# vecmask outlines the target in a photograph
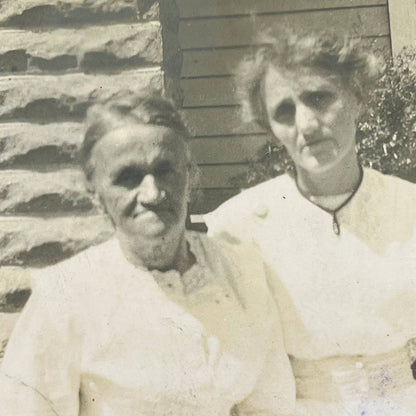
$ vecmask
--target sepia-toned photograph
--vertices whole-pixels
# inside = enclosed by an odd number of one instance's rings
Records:
[[[416,0],[0,0],[0,416],[416,416]]]

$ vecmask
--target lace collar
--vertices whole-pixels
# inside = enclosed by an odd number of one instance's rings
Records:
[[[156,282],[162,289],[168,292],[174,292],[182,288],[184,294],[187,295],[204,287],[210,281],[207,264],[205,248],[202,241],[203,237],[199,232],[187,231],[185,235],[186,240],[189,245],[189,249],[195,257],[195,263],[182,275],[176,270],[170,270],[164,271],[154,270],[150,271]]]

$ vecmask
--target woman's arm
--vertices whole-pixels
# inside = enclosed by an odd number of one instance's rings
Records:
[[[273,332],[274,338],[266,359],[261,373],[258,378],[257,384],[249,397],[236,406],[235,410],[237,416],[288,416],[294,414],[296,396],[294,379],[289,360],[283,346],[280,325],[276,324]]]
[[[287,416],[295,414],[296,394],[296,390],[295,381],[290,362],[284,346],[284,340],[279,316],[276,304],[270,293],[267,293],[263,300],[267,305],[265,318],[263,317],[264,322],[269,321],[270,325],[268,326],[269,342],[264,346],[267,350],[262,369],[257,379],[257,382],[251,394],[242,402],[237,405],[235,409],[236,415],[241,416]],[[262,278],[262,276],[253,276],[253,278]]]
[[[55,290],[60,285],[50,284],[42,284],[35,288],[20,317],[9,341],[0,371],[0,414],[18,416],[79,416],[79,394],[82,333],[79,323],[69,310],[65,295]],[[54,277],[59,280],[59,275]]]
[[[294,413],[296,399],[295,382],[288,356],[285,349],[283,336],[278,309],[269,287],[266,266],[258,247],[236,238],[230,238],[225,233],[215,233],[211,240],[221,245],[218,253],[223,253],[228,262],[233,264],[229,277],[235,290],[239,292],[239,297],[245,306],[247,317],[253,326],[252,341],[259,343],[258,356],[251,359],[260,361],[256,367],[258,373],[254,387],[249,395],[233,408],[233,416],[290,416]]]

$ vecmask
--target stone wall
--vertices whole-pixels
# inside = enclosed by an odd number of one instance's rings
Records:
[[[98,98],[104,98],[121,89],[151,87],[163,90],[168,83],[172,91],[175,83],[175,71],[166,75],[162,66],[164,54],[168,57],[171,66],[180,65],[180,56],[175,52],[174,41],[170,41],[170,49],[163,50],[163,26],[158,1],[148,0],[2,0],[0,4],[0,328],[0,346],[4,343],[19,311],[30,293],[29,280],[30,269],[53,263],[71,255],[87,246],[108,238],[112,232],[111,227],[94,205],[83,184],[83,178],[77,163],[77,151],[82,140],[82,119],[89,104]],[[170,35],[175,29],[174,21],[170,20],[166,27]]]

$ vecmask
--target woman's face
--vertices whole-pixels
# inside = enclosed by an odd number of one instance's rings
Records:
[[[92,152],[91,159],[93,170],[92,185],[111,218],[117,230],[133,244],[146,242],[173,241],[171,236],[181,238],[185,225],[189,195],[189,174],[184,141],[172,130],[163,126],[141,125],[132,123],[110,132],[97,142]]]
[[[295,69],[280,69],[270,66],[266,73],[263,86],[263,96],[268,119],[273,134],[286,148],[297,167],[310,172],[324,171],[339,166],[346,157],[355,152],[356,121],[360,111],[360,105],[353,93],[344,87],[339,76],[321,69],[302,67]]]

